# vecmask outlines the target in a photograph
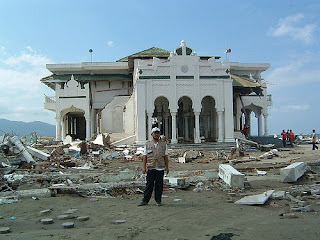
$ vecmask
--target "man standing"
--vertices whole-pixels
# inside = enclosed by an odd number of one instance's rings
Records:
[[[163,189],[163,184],[164,170],[167,174],[169,173],[168,162],[168,155],[167,144],[164,142],[159,140],[160,136],[160,129],[156,127],[152,129],[151,134],[153,138],[151,141],[147,141],[144,148],[143,164],[143,168],[142,170],[143,174],[147,173],[146,179],[147,181],[143,199],[137,206],[142,206],[147,205],[150,200],[152,195],[153,189],[155,189],[155,200],[158,206],[161,206],[161,200]]]
[[[316,133],[314,129],[313,128],[313,132],[311,136],[312,140],[312,144],[313,146],[312,150],[318,149],[318,146],[316,146]]]
[[[286,147],[286,144],[287,134],[283,128],[283,130],[281,134],[282,135],[283,147]]]
[[[292,148],[293,146],[293,141],[295,137],[294,132],[293,134],[292,130],[290,130],[289,135],[289,141]]]

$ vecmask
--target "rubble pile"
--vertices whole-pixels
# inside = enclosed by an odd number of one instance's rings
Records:
[[[113,145],[108,134],[99,134],[91,141],[81,141],[68,136],[62,141],[56,141],[52,139],[38,138],[34,133],[21,139],[16,136],[4,135],[0,137],[0,204],[14,203],[26,198],[36,199],[55,196],[59,194],[75,194],[82,197],[107,198],[118,196],[125,198],[129,195],[144,193],[142,189],[145,185],[145,177],[141,170],[144,148],[131,145]],[[261,204],[280,207],[289,206],[289,213],[300,211],[305,212],[313,211],[315,202],[320,198],[320,184],[319,180],[320,166],[320,161],[297,162],[301,157],[288,159],[294,154],[303,154],[299,152],[292,152],[288,155],[282,154],[272,146],[266,145],[262,148],[258,144],[248,140],[236,141],[236,146],[229,150],[199,150],[173,149],[169,147],[170,170],[174,162],[177,169],[182,167],[189,170],[179,171],[171,171],[169,175],[164,178],[165,187],[163,192],[171,192],[177,189],[187,189],[192,187],[193,192],[201,194],[205,191],[219,190],[225,192],[229,203],[256,205]],[[253,192],[251,187],[252,177],[255,181],[274,176],[280,182],[290,184],[305,179],[313,183],[309,185],[290,185],[286,189],[278,191],[271,189],[259,193]],[[256,148],[255,156],[246,152],[246,144]],[[288,212],[284,212],[281,216],[289,218]],[[275,201],[289,201],[284,204]],[[206,169],[210,165],[215,169]],[[261,154],[262,149],[267,152]],[[197,170],[199,166],[203,167]]]

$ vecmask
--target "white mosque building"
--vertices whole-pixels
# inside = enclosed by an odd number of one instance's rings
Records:
[[[260,75],[271,66],[267,63],[244,63],[224,61],[215,56],[199,56],[191,48],[187,47],[185,41],[181,41],[181,45],[173,52],[154,47],[128,56],[115,62],[87,62],[71,64],[46,64],[47,69],[53,74],[40,80],[55,91],[55,97],[45,96],[45,109],[56,112],[56,140],[63,140],[68,134],[80,139],[89,140],[98,133],[122,133],[133,138],[137,144],[144,144],[150,137],[151,130],[154,125],[158,126],[169,141],[173,144],[180,142],[200,143],[204,141],[221,142],[234,142],[235,133],[239,132],[245,124],[251,126],[252,111],[257,120],[258,136],[268,135],[268,107],[272,105],[271,95],[267,95],[267,85]]]

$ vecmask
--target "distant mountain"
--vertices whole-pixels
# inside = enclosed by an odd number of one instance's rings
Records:
[[[46,123],[40,121],[36,121],[28,123],[20,121],[12,121],[4,119],[0,119],[0,136],[6,133],[8,134],[12,134],[16,135],[20,137],[27,135],[29,135],[33,132],[36,132],[37,137],[38,136],[47,136],[47,137],[51,136],[55,136],[56,132],[56,127],[57,126]]]

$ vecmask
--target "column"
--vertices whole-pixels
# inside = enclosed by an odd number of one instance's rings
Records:
[[[219,110],[221,111],[217,111],[218,117],[218,142],[223,142],[223,111]]]
[[[61,120],[60,115],[56,115],[56,139],[57,141],[61,141],[62,140],[61,137]]]
[[[249,110],[247,110],[245,115],[246,117],[245,124],[249,125],[248,134],[250,137],[251,135],[251,111]]]
[[[224,122],[224,127],[223,125],[224,134],[223,139],[224,137],[224,142],[233,142],[235,141],[234,136],[234,122],[233,107],[233,103],[232,98],[233,100],[233,95],[232,90],[233,92],[232,80],[230,79],[226,79],[222,82],[224,82],[223,86],[224,90],[224,105],[223,103],[224,109],[224,116],[223,114]]]
[[[90,117],[87,117],[85,118],[86,122],[86,139],[88,142],[91,138],[91,121]]]
[[[171,112],[172,122],[172,137],[171,142],[172,144],[176,144],[178,143],[177,139],[176,130],[176,118],[177,112]]]
[[[184,129],[185,127],[184,135],[184,139],[187,140],[189,139],[189,127],[188,120],[189,118],[188,117],[184,117]]]
[[[195,130],[194,143],[201,143],[200,132],[200,124],[199,120],[200,112],[194,112],[195,116]]]
[[[146,90],[145,81],[140,79],[137,79],[135,91],[135,102],[136,100],[135,104],[136,110],[135,108],[136,120],[136,124],[135,122],[136,130],[136,144],[145,144],[146,138],[147,140],[146,131],[146,124],[147,126],[146,119]]]
[[[258,136],[262,136],[262,115],[260,112],[258,115]]]
[[[169,137],[169,118],[167,114],[164,118],[165,118],[165,125],[164,123],[165,133],[164,132],[165,135],[167,140]]]
[[[269,136],[268,127],[268,114],[263,114],[264,116],[264,124],[265,130],[264,131],[265,133],[264,134],[265,136]]]
[[[147,113],[148,123],[148,140],[151,140],[152,135],[151,137],[152,125],[152,120],[151,122],[152,118],[152,114],[154,113]]]
[[[61,126],[62,124],[62,136],[61,136],[63,140],[66,136],[66,117],[67,116],[63,117],[62,122]]]
[[[237,113],[236,116],[236,130],[241,131],[240,121],[241,119],[242,114],[241,113]]]

